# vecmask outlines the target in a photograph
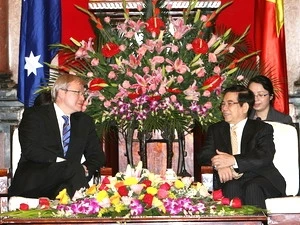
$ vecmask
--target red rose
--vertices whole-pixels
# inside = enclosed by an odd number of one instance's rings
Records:
[[[110,42],[106,43],[102,48],[102,51],[101,51],[103,55],[103,56],[108,58],[112,57],[120,52],[119,46],[117,44]]]
[[[171,186],[167,183],[164,183],[160,185],[159,189],[170,190]]]
[[[232,199],[230,203],[230,206],[233,208],[241,208],[242,206],[242,202],[240,198],[236,197]]]
[[[203,85],[203,89],[206,90],[210,91],[210,92],[214,90],[220,86],[222,82],[222,77],[219,75],[214,75],[210,77],[204,81]]]
[[[207,42],[202,39],[198,38],[195,38],[192,42],[193,51],[197,54],[202,54],[200,53],[204,54],[207,53],[208,49],[208,47]]]
[[[146,206],[151,207],[152,207],[153,195],[146,193],[144,196],[143,201],[146,205]]]
[[[143,180],[142,183],[143,184],[145,184],[145,188],[150,187],[152,183],[150,180],[146,179],[147,180]]]
[[[108,176],[105,176],[102,181],[101,183],[106,184],[110,184],[110,180],[109,180]]]
[[[49,198],[44,197],[40,197],[42,198],[39,198],[39,207],[42,209],[49,209],[50,207],[50,202]]]
[[[103,84],[107,84],[104,82],[106,81],[101,78],[94,78],[94,79],[90,81],[89,86],[89,90],[92,91],[98,91],[102,89],[104,88],[100,85]]]
[[[29,210],[29,205],[25,203],[21,203],[19,209],[24,211]]]
[[[216,201],[221,200],[223,198],[223,194],[221,189],[217,189],[219,190],[214,190],[212,194],[213,196],[213,200]]]
[[[108,190],[108,188],[106,184],[102,183],[101,184],[98,189],[99,190]]]
[[[128,93],[128,98],[132,99],[131,100],[135,99],[141,95],[137,93]]]
[[[180,94],[182,91],[180,89],[176,88],[169,88],[168,87],[167,92],[175,94]]]
[[[147,25],[146,24],[146,29],[149,33],[153,33],[153,31],[156,35],[157,36],[161,33],[159,32],[165,28],[165,25],[163,21],[159,18],[155,17],[152,17],[148,19],[146,23]]]
[[[161,96],[157,95],[153,96],[150,96],[149,99],[150,102],[157,101],[161,100]]]
[[[221,203],[224,205],[229,205],[230,203],[230,199],[225,197],[223,199],[222,197]]]
[[[122,185],[124,186],[120,186],[118,189],[118,193],[121,195],[119,196],[128,196],[128,188],[127,190],[126,186]]]

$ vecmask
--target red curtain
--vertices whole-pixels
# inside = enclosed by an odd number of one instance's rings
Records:
[[[85,40],[87,41],[89,37],[95,37],[95,36],[89,21],[89,17],[85,14],[77,9],[75,5],[88,9],[88,0],[61,0],[62,20],[62,43],[65,44],[71,44],[70,37],[72,37],[78,41]],[[59,57],[59,63],[63,62],[63,57]]]

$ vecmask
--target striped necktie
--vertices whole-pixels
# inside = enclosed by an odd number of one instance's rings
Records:
[[[68,150],[69,143],[70,137],[70,131],[69,116],[63,115],[65,116],[62,116],[64,120],[63,129],[63,145],[64,155],[65,157]]]

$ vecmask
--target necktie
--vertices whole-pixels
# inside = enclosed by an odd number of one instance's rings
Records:
[[[63,115],[65,116],[62,116],[64,120],[63,129],[63,145],[64,155],[65,157],[68,150],[70,135],[70,131],[69,116]]]
[[[237,127],[236,126],[232,126],[230,130],[231,141],[232,151],[232,155],[234,155],[238,154],[238,143],[236,129]]]
[[[230,129],[231,142],[232,148],[232,155],[235,155],[239,153],[238,150],[238,142],[236,129],[238,128],[236,126],[232,126]],[[234,179],[238,179],[244,174],[242,173],[237,173],[232,166],[231,169],[233,176]]]

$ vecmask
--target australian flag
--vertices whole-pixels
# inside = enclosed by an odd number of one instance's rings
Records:
[[[61,37],[61,0],[23,0],[22,3],[21,24],[20,39],[19,65],[18,88],[18,100],[23,103],[25,107],[29,107],[33,105],[34,100],[36,96],[36,92],[40,87],[46,83],[49,77],[49,68],[44,64],[45,62],[50,63],[57,53],[57,49],[49,49],[50,44],[60,43]]]

